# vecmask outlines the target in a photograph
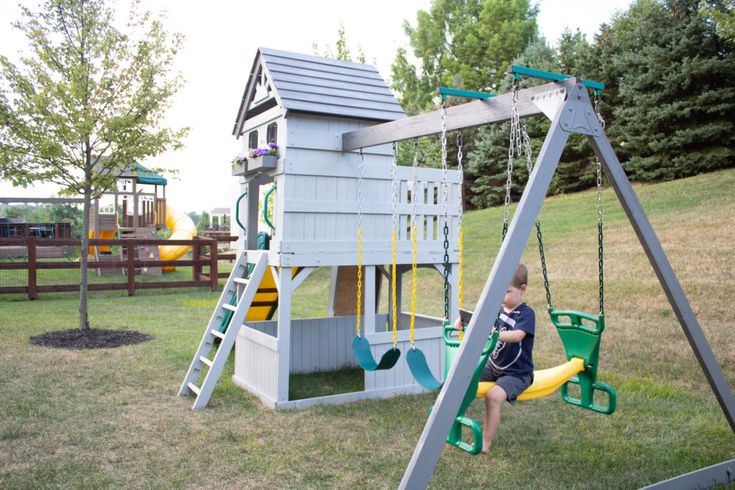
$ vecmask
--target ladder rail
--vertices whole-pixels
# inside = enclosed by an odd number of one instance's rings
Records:
[[[201,356],[206,356],[211,348],[215,337],[211,335],[211,331],[220,319],[224,316],[225,312],[223,305],[229,300],[229,295],[236,291],[235,286],[234,277],[247,274],[247,251],[242,251],[238,258],[218,300],[217,306],[214,310],[207,325],[196,353],[178,392],[178,396],[185,396],[190,393],[189,384],[195,382],[199,375],[201,368],[201,363],[198,361]]]
[[[234,314],[212,361],[212,365],[206,374],[192,408],[196,410],[206,407],[231,351],[241,327],[244,323],[248,312],[258,290],[259,284],[265,273],[267,264],[267,255],[261,255],[249,277],[253,279],[245,289],[237,305],[237,309]]]

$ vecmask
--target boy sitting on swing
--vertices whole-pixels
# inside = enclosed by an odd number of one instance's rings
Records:
[[[494,328],[500,331],[496,347],[491,354],[479,381],[488,381],[496,383],[488,392],[485,398],[486,413],[483,431],[483,454],[488,453],[495,433],[500,423],[501,408],[504,401],[514,404],[518,396],[532,384],[534,368],[532,356],[535,330],[535,311],[522,300],[527,288],[528,272],[524,264],[518,264],[511,284],[508,288]],[[461,327],[461,319],[457,319],[457,328]]]

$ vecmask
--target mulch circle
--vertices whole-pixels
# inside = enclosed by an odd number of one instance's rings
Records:
[[[140,332],[124,330],[90,329],[81,330],[77,328],[50,332],[36,336],[30,337],[30,343],[36,345],[55,348],[82,349],[114,348],[126,345],[136,344],[151,340],[152,336]]]

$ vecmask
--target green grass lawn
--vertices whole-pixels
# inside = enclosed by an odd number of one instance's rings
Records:
[[[255,397],[232,384],[232,358],[206,410],[191,411],[192,399],[175,396],[218,295],[206,289],[184,290],[141,290],[132,298],[121,292],[91,293],[90,317],[94,327],[139,330],[155,337],[152,342],[110,350],[80,351],[56,350],[29,345],[29,336],[77,326],[77,300],[73,294],[44,294],[39,301],[28,301],[17,295],[0,298],[0,488],[118,488],[123,487],[172,488],[396,488],[425,423],[434,393],[297,411],[266,410]],[[434,473],[432,488],[633,488],[735,457],[735,440],[620,206],[610,190],[605,192],[607,325],[600,354],[600,380],[618,389],[618,411],[608,417],[563,404],[558,394],[506,408],[490,457],[473,457],[447,446]],[[735,312],[731,304],[735,296],[735,191],[735,169],[668,183],[635,187],[730,384],[735,384]],[[541,215],[555,306],[597,311],[595,194],[588,192],[547,199]],[[472,308],[480,294],[499,244],[502,208],[466,214],[466,306]],[[534,358],[539,369],[561,363],[563,352],[558,336],[541,313],[545,303],[535,242],[530,240],[523,258],[531,273],[527,301],[540,313]],[[348,369],[335,375],[293,376],[293,398],[343,391],[361,380]],[[328,271],[320,268],[295,293],[294,317],[325,314]],[[441,315],[442,286],[439,274],[421,270],[418,311]],[[468,414],[480,419],[483,406],[475,402]]]

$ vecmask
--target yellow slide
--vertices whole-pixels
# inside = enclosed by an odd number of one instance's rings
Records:
[[[98,233],[99,236],[95,237],[94,231],[89,231],[89,238],[92,239],[111,240],[115,238],[116,232],[115,230],[100,230]],[[110,245],[101,245],[97,247],[99,252],[100,253],[108,253],[112,250]],[[94,246],[89,246],[88,251],[89,255],[94,255]]]
[[[188,215],[182,212],[178,212],[167,203],[166,212],[166,226],[172,233],[169,240],[190,240],[198,234],[194,223]],[[159,250],[160,261],[171,261],[176,260],[190,251],[191,247],[187,245],[160,245]],[[173,266],[164,267],[165,271],[176,270]]]
[[[531,386],[518,396],[518,400],[526,400],[538,398],[551,394],[555,391],[571,378],[584,370],[584,360],[580,358],[574,357],[569,361],[561,365],[551,368],[534,371],[534,380]],[[477,398],[484,398],[489,390],[496,384],[493,382],[480,382],[478,385]]]

